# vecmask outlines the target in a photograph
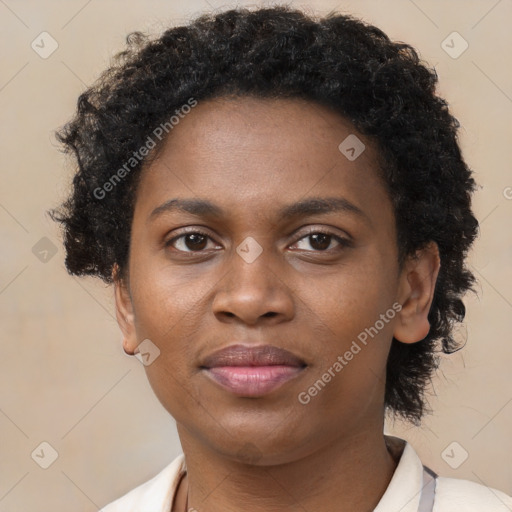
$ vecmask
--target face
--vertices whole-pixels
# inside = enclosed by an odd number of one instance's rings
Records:
[[[432,290],[415,286],[410,267],[399,271],[394,212],[384,184],[376,173],[376,153],[371,143],[339,115],[318,105],[299,100],[268,100],[241,98],[200,102],[173,130],[158,158],[143,172],[137,193],[132,226],[129,265],[129,282],[116,286],[116,303],[126,351],[133,351],[145,339],[161,352],[145,369],[154,392],[190,441],[232,458],[243,458],[243,450],[257,452],[259,464],[286,463],[344,439],[382,429],[386,360],[394,333],[406,342],[421,340],[429,329],[417,311],[428,310]],[[274,372],[270,387],[265,384],[267,373],[245,378],[260,381],[260,387],[230,389],[215,379],[203,363],[213,352],[235,344],[249,346],[272,345],[290,352],[303,363],[292,368],[282,365],[278,378]],[[356,135],[366,148],[360,155],[338,147],[347,137]],[[232,382],[243,377],[226,373]]]

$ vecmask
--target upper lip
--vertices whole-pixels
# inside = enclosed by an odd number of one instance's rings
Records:
[[[298,366],[300,367],[305,366],[305,362],[300,358],[287,350],[271,345],[266,345],[250,346],[239,344],[235,344],[216,351],[205,358],[201,366],[208,368],[224,366],[268,366],[277,365]]]

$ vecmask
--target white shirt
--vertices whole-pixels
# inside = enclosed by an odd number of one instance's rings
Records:
[[[512,497],[498,490],[466,480],[441,477],[437,477],[435,481],[434,503],[427,508],[433,512],[512,512]],[[103,508],[98,512],[170,512],[179,482],[186,471],[185,454],[181,454],[154,477]],[[423,489],[428,490],[431,486],[426,484],[424,467],[412,446],[406,442],[398,464],[387,489],[373,512],[418,512]],[[395,442],[400,440],[386,436]]]

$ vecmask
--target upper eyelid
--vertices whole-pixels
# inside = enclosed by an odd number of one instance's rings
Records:
[[[205,236],[209,238],[213,241],[218,244],[212,235],[206,232],[206,230],[195,228],[196,229],[192,228],[190,229],[182,232],[175,235],[174,235],[168,239],[164,240],[164,245],[169,245],[177,240],[189,234],[199,234],[203,236]]]
[[[306,236],[313,233],[324,233],[335,237],[342,238],[348,240],[352,240],[352,236],[345,230],[341,230],[340,228],[329,227],[325,227],[319,228],[314,226],[308,226],[305,228],[300,228],[293,233],[297,234],[303,229],[307,229],[303,236]]]

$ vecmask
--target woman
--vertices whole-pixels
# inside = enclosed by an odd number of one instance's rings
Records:
[[[462,158],[456,137],[459,125],[435,90],[437,77],[407,44],[391,42],[382,31],[349,16],[334,14],[318,20],[284,6],[253,10],[232,10],[200,17],[187,26],[172,28],[153,41],[138,33],[128,36],[128,47],[95,85],[80,96],[75,118],[59,132],[59,139],[79,163],[71,196],[52,216],[64,225],[67,271],[77,275],[95,275],[114,285],[117,317],[124,339],[124,351],[140,357],[157,398],[175,419],[184,452],[152,479],[101,510],[105,512],[264,511],[502,511],[512,510],[512,499],[503,493],[472,482],[439,477],[422,464],[410,443],[382,434],[386,411],[419,424],[427,409],[424,391],[438,364],[438,354],[458,349],[450,332],[464,317],[463,295],[475,281],[464,260],[477,232],[477,222],[471,211],[472,174]]]

